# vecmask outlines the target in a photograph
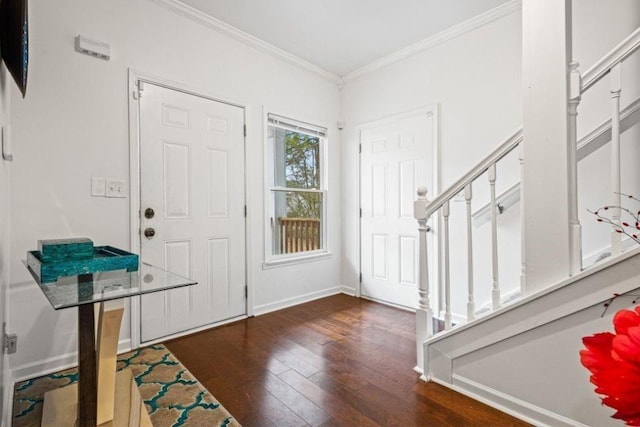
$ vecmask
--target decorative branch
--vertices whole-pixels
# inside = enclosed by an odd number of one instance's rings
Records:
[[[615,232],[626,235],[638,243],[640,243],[640,210],[636,212],[621,206],[611,205],[607,205],[595,211],[587,210],[598,218],[596,221],[611,225]],[[608,216],[605,213],[613,209],[617,209],[621,212],[620,223],[616,223]],[[623,193],[616,193],[627,198],[640,203],[640,200],[632,195]],[[625,213],[629,219],[624,220],[623,216]]]
[[[634,298],[631,303],[636,304],[640,299],[640,295],[632,294],[621,295],[616,293],[608,300],[603,305],[604,309],[601,315],[601,319],[605,315],[611,305],[617,298],[622,297],[634,297]]]

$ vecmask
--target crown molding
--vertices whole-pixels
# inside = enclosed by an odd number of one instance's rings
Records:
[[[224,22],[188,5],[178,0],[150,0],[158,5],[188,18],[196,22],[207,26],[238,41],[306,70],[312,72],[333,83],[340,84],[342,80],[338,75],[330,72],[297,56],[287,52],[277,47]]]
[[[344,75],[342,79],[346,82],[360,76],[367,74],[405,59],[455,38],[521,10],[522,8],[522,0],[511,0],[506,3],[434,35],[404,48]]]

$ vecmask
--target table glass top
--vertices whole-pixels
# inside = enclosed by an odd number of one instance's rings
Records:
[[[139,262],[139,270],[135,272],[128,272],[124,270],[103,272],[85,275],[63,277],[52,283],[42,284],[35,273],[23,262],[55,310],[87,304],[134,296],[197,284],[197,282],[143,262]]]

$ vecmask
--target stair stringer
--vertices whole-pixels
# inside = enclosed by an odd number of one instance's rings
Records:
[[[631,299],[619,298],[602,319],[603,304],[615,294],[627,293],[640,288],[640,248],[635,248],[613,259],[608,260],[548,288],[526,297],[473,321],[433,337],[424,342],[424,380],[432,380],[536,425],[567,426],[593,425],[608,426],[611,411],[601,405],[588,380],[588,372],[578,364],[582,336],[611,329],[611,316],[620,308],[630,305]],[[561,337],[560,344],[548,349],[533,348],[533,352],[552,355],[563,354],[556,363],[560,372],[554,372],[530,354],[511,363],[523,364],[517,368],[508,368],[509,360],[501,366],[490,358],[499,359],[509,354],[517,354],[519,345],[525,350],[535,343],[551,341]],[[549,376],[542,381],[550,386],[541,388],[539,394],[528,387],[538,382],[530,374],[542,370],[539,374]],[[570,396],[560,393],[569,381],[579,392]],[[485,369],[474,373],[474,368],[496,364],[496,372],[490,373]],[[521,375],[522,379],[521,389],[513,386]],[[481,382],[474,376],[496,378]],[[553,385],[554,377],[564,382]],[[594,418],[599,420],[596,424],[592,424]],[[555,391],[560,395],[553,398]]]

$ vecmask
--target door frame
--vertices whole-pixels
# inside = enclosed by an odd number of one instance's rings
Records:
[[[429,104],[418,108],[386,116],[382,118],[369,121],[359,124],[356,128],[358,135],[358,155],[357,168],[358,180],[357,193],[358,201],[357,224],[357,242],[359,275],[356,286],[356,296],[369,299],[362,295],[362,254],[362,218],[360,214],[362,210],[362,131],[370,128],[392,123],[401,119],[425,113],[428,117],[433,117],[434,125],[432,131],[433,144],[432,153],[434,164],[433,177],[432,175],[434,189],[428,189],[427,195],[429,200],[434,200],[440,192],[440,171],[441,167],[440,150],[440,139],[439,104]],[[437,239],[434,244],[436,249],[432,255],[433,262],[429,264],[430,277],[438,279],[436,284],[430,283],[430,302],[434,313],[439,313],[441,292],[440,285],[440,258],[439,254],[441,245],[438,232],[440,221],[440,213],[436,212],[429,221],[431,229],[432,238]],[[408,310],[408,308],[383,301],[377,301],[385,304]],[[418,295],[416,291],[416,300],[418,300]],[[416,230],[418,225],[416,221]]]
[[[141,191],[140,182],[141,166],[140,116],[138,92],[138,83],[142,82],[240,108],[243,110],[244,125],[246,130],[249,113],[247,104],[227,99],[210,93],[206,90],[128,68],[128,79],[127,94],[129,113],[129,146],[130,150],[129,163],[130,235],[130,251],[140,254],[141,245],[140,204]],[[244,148],[244,201],[246,212],[244,221],[245,225],[245,262],[244,269],[247,294],[245,305],[245,314],[234,318],[184,331],[154,340],[144,342],[144,344],[152,344],[206,329],[216,326],[246,318],[253,314],[253,288],[249,266],[251,250],[249,237],[250,233],[250,195],[249,190],[250,176],[247,165],[247,137],[245,132],[243,140]],[[129,299],[130,303],[130,331],[131,337],[130,348],[138,348],[141,343],[140,295]]]

